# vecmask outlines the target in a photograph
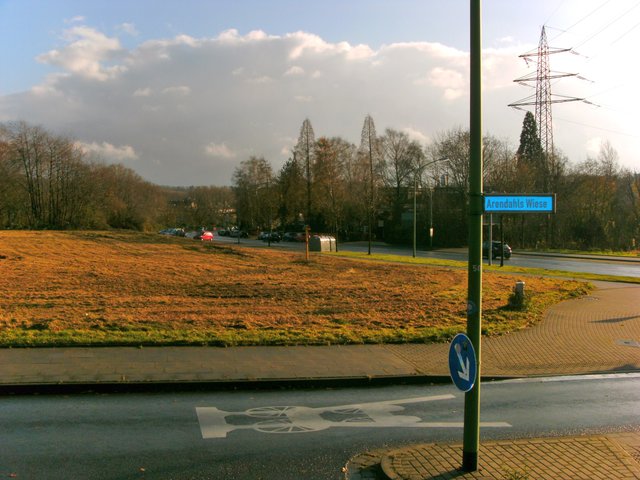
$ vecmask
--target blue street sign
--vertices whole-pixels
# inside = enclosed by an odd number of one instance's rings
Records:
[[[460,333],[455,336],[451,343],[449,351],[449,364],[450,374],[453,381],[457,388],[464,392],[468,392],[472,389],[475,383],[477,375],[477,361],[474,349],[471,340],[464,334]]]
[[[556,209],[555,194],[484,194],[484,213],[555,213]]]

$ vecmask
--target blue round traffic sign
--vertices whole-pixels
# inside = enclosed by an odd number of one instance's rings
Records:
[[[449,368],[451,377],[457,388],[464,392],[470,391],[473,387],[475,383],[477,375],[477,361],[472,342],[467,335],[460,333],[454,337],[451,343],[449,351]]]

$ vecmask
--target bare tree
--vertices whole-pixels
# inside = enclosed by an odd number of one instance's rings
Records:
[[[20,165],[13,161],[10,140],[10,132],[7,127],[0,126],[0,225],[7,227],[27,226],[28,202],[26,191],[22,186],[23,182],[21,172]]]
[[[383,162],[380,143],[376,133],[375,125],[373,119],[370,115],[366,115],[362,129],[359,153],[368,167],[367,195],[368,199],[368,254],[371,254],[374,221],[376,213],[377,189],[379,183],[382,176]]]
[[[345,185],[344,164],[347,156],[351,154],[351,144],[340,138],[331,138],[321,137],[316,143],[316,150],[315,155],[316,161],[313,173],[315,181],[313,187],[316,199],[314,216],[319,230],[329,230],[337,236],[344,209],[346,193]]]
[[[296,158],[301,161],[304,168],[306,183],[306,199],[305,222],[310,225],[312,206],[312,169],[314,161],[315,141],[315,135],[311,123],[309,119],[305,119],[302,125],[295,151]]]
[[[424,154],[420,145],[415,141],[411,141],[406,133],[391,129],[386,129],[381,141],[385,169],[384,179],[391,210],[391,224],[390,233],[392,239],[398,239],[403,237],[402,226],[402,214],[409,197],[409,192],[414,190],[414,185],[422,173],[420,166],[423,164]]]
[[[236,197],[236,213],[239,226],[248,229],[254,229],[267,222],[270,212],[275,210],[271,204],[270,187],[273,181],[272,166],[262,157],[253,156],[242,162],[236,169],[233,175],[234,189]]]

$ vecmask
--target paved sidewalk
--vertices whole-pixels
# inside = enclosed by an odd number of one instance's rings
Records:
[[[382,478],[394,480],[452,479],[467,480],[514,480],[518,479],[545,480],[621,480],[640,479],[640,431],[610,435],[517,440],[513,441],[490,441],[482,443],[477,471],[465,473],[460,470],[462,451],[462,445],[440,444],[424,444],[388,451],[381,450],[360,455],[351,460],[347,467],[346,478],[350,480],[372,480]]]
[[[389,379],[398,380],[421,380],[448,375],[448,345],[415,345],[365,345],[310,347],[249,347],[223,348],[205,347],[0,349],[0,388],[63,385],[112,385],[207,382],[236,384],[244,382],[340,380],[344,381]],[[564,302],[550,309],[542,323],[532,328],[501,337],[484,339],[482,346],[482,377],[509,377],[640,371],[640,285],[599,283],[596,291],[588,297]],[[481,444],[480,471],[466,474],[458,471],[462,447],[454,445],[418,445],[391,452],[366,452],[351,461],[346,475],[350,479],[447,479],[640,479],[640,431],[632,433],[602,436],[489,442]]]

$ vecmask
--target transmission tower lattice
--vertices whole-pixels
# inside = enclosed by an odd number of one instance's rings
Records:
[[[552,72],[550,68],[549,55],[559,53],[572,52],[572,48],[554,48],[548,46],[546,30],[543,25],[537,51],[533,51],[520,55],[527,63],[537,56],[537,66],[536,73],[523,76],[513,81],[529,87],[535,81],[535,94],[508,105],[520,109],[526,106],[535,106],[535,119],[542,148],[548,163],[553,157],[554,150],[553,135],[552,112],[551,104],[556,103],[561,103],[579,101],[585,101],[584,98],[571,97],[560,95],[552,95],[551,88],[551,80],[566,77],[580,77],[574,73]]]

